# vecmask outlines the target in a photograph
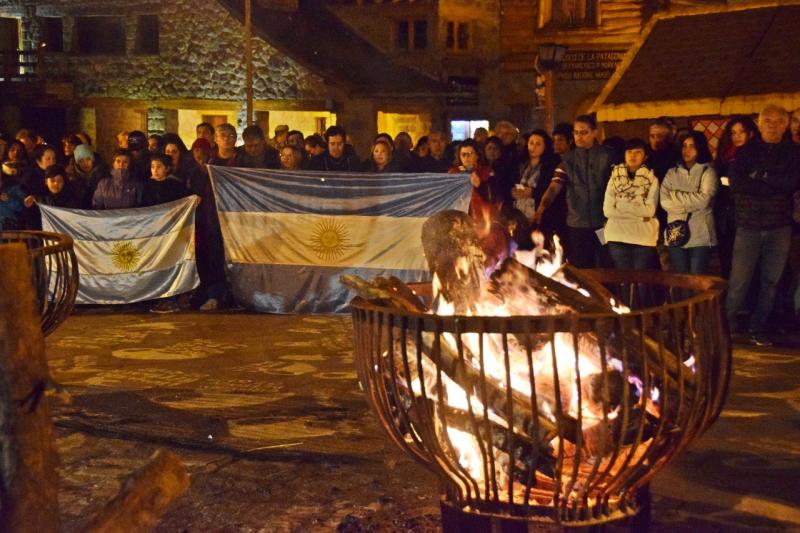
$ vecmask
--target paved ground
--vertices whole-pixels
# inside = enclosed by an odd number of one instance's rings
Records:
[[[382,432],[358,388],[352,359],[349,317],[182,313],[165,316],[146,314],[96,314],[84,312],[72,317],[48,340],[48,356],[55,379],[66,385],[74,404],[55,407],[61,457],[61,504],[65,531],[78,530],[98,507],[115,493],[120,479],[143,462],[159,447],[170,448],[181,456],[192,474],[192,488],[169,510],[158,531],[436,531],[439,526],[437,483],[433,476],[394,448]],[[800,349],[779,348],[735,351],[735,374],[726,410],[715,426],[689,451],[672,464],[654,484],[654,531],[745,531],[800,530]]]

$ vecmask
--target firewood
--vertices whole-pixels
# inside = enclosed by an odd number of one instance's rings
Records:
[[[371,282],[354,275],[343,275],[339,277],[343,284],[353,290],[361,297],[377,304],[385,305],[413,312],[427,312],[428,308],[417,295],[397,278],[377,278]]]
[[[507,258],[490,278],[489,291],[499,297],[505,302],[513,306],[524,304],[524,299],[520,299],[520,291],[532,291],[536,294],[536,298],[547,306],[555,308],[556,312],[589,313],[605,313],[609,308],[602,303],[584,295],[558,281],[543,275],[512,258]],[[526,314],[531,314],[530,309],[522,311]]]
[[[474,420],[467,411],[449,406],[444,406],[444,415],[449,426],[474,435],[486,442],[490,442],[495,449],[512,458],[515,463],[514,475],[516,480],[524,482],[527,478],[529,469],[537,470],[544,474],[552,477],[555,466],[555,460],[552,447],[533,440],[526,435],[511,431],[494,422],[483,419],[480,413],[474,413]]]
[[[57,493],[57,466],[59,462],[49,407],[45,391],[50,380],[45,353],[45,348],[32,281],[33,277],[27,249],[23,244],[0,245],[0,368],[0,416],[0,463],[3,468],[0,472],[0,531],[18,531],[55,532],[60,528]]]
[[[432,276],[436,276],[441,286],[441,294],[449,302],[453,303],[456,314],[467,314],[481,296],[484,276],[484,263],[485,257],[480,245],[473,221],[466,213],[450,210],[438,213],[432,216],[423,224],[421,237],[425,256]]]
[[[186,491],[189,485],[189,477],[183,464],[176,455],[168,451],[157,450],[146,465],[131,475],[122,485],[119,492],[90,522],[85,529],[86,533],[137,532],[144,532],[152,530],[171,503]]]

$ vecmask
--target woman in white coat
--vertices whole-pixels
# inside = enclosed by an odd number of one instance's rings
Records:
[[[707,274],[710,255],[717,242],[713,212],[713,202],[718,190],[718,181],[705,135],[700,132],[691,132],[683,141],[681,147],[682,162],[668,171],[661,185],[660,199],[662,208],[667,212],[668,223],[679,220],[688,220],[689,239],[683,246],[668,246],[671,270],[678,272],[697,274]]]

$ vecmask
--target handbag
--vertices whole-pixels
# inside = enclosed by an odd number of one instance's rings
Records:
[[[664,242],[667,246],[674,247],[682,247],[689,241],[690,237],[689,221],[692,215],[691,211],[687,216],[686,220],[678,220],[668,223],[664,231]],[[702,175],[698,187],[698,193],[702,186]]]
[[[678,220],[668,223],[664,232],[664,241],[667,246],[674,247],[682,247],[689,241],[690,235],[688,220],[692,217],[690,212],[686,220]]]

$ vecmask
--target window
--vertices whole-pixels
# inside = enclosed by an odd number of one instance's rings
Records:
[[[397,27],[397,46],[398,48],[407,50],[409,47],[409,22],[404,20],[405,21],[399,21]]]
[[[427,33],[428,27],[428,23],[426,19],[417,19],[413,20],[401,20],[397,22],[396,39],[397,48],[403,50],[408,50],[412,47],[418,50],[426,49],[428,45],[428,37]]]
[[[122,17],[102,16],[76,17],[75,22],[76,40],[78,53],[91,55],[96,54],[119,55],[126,55],[126,36],[124,20]]]
[[[427,20],[421,19],[423,20],[414,20],[414,49],[423,49],[427,48]]]
[[[139,15],[137,19],[135,53],[149,55],[157,55],[159,52],[159,19],[157,15]]]
[[[470,32],[470,24],[467,22],[458,22],[448,21],[446,27],[445,48],[450,51],[458,50],[462,51],[471,49]]]
[[[540,0],[540,26],[550,25],[556,27],[576,27],[597,26],[597,0]]]
[[[488,130],[489,128],[489,120],[451,120],[451,135],[453,141],[461,141],[472,137],[477,128],[482,127]]]
[[[63,22],[62,18],[50,17],[43,17],[39,18],[40,34],[41,43],[45,46],[47,52],[63,52]]]

